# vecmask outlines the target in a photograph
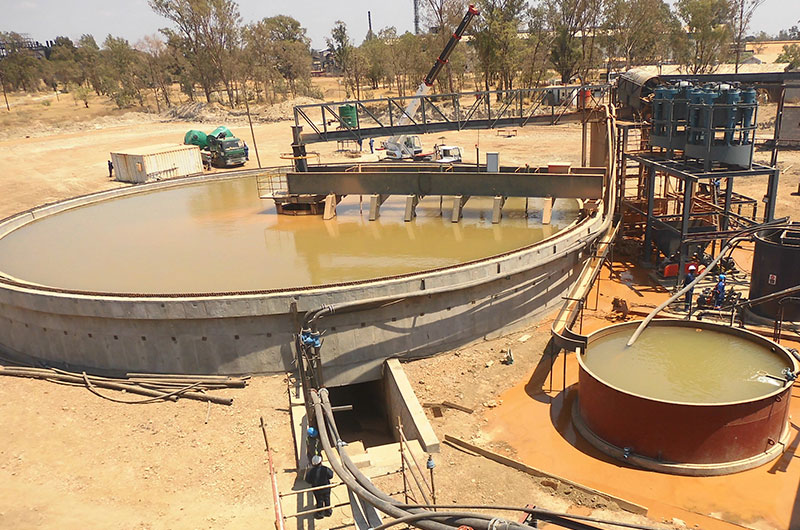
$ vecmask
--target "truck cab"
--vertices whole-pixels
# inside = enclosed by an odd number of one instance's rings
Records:
[[[458,163],[462,162],[462,153],[460,147],[456,146],[440,145],[435,145],[434,161],[443,164]]]
[[[244,142],[240,139],[235,137],[224,137],[220,139],[212,136],[208,136],[208,141],[209,149],[212,154],[211,159],[213,164],[222,167],[239,166],[244,164],[247,158],[245,152]]]

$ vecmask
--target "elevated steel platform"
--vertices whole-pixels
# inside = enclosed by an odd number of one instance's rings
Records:
[[[729,239],[741,229],[774,220],[780,169],[753,162],[749,168],[719,166],[707,171],[703,165],[647,151],[621,153],[622,161],[636,171],[618,176],[621,180],[617,184],[625,190],[634,191],[633,195],[623,194],[621,205],[623,217],[629,229],[636,225],[644,228],[643,259],[646,264],[652,261],[654,247],[667,256],[676,254],[678,266],[678,282],[682,282],[691,254],[703,252],[709,242]],[[766,192],[761,200],[734,192],[734,183],[736,179],[766,176]],[[742,207],[752,208],[752,215],[742,211]],[[626,185],[627,180],[636,181],[634,185]],[[758,202],[765,204],[759,213]]]
[[[467,171],[457,167],[450,171],[432,171],[426,168],[418,171],[406,167],[405,171],[377,172],[328,171],[324,172],[291,172],[286,175],[289,194],[329,194],[341,195],[356,194],[415,195],[423,196],[434,195],[498,196],[509,197],[545,197],[599,199],[602,195],[604,168],[581,168],[596,170],[591,173],[583,171],[558,174],[526,172],[504,172],[494,173]]]
[[[416,208],[422,198],[428,196],[453,197],[452,222],[461,220],[463,206],[474,196],[494,198],[492,222],[499,223],[502,217],[502,210],[508,197],[545,198],[542,219],[543,224],[549,224],[555,198],[584,199],[586,211],[593,210],[602,196],[607,171],[600,167],[577,167],[565,173],[549,173],[547,167],[500,167],[498,172],[486,172],[486,166],[394,163],[386,164],[312,166],[309,171],[277,173],[259,176],[259,196],[263,199],[274,199],[277,207],[290,199],[302,198],[308,202],[313,198],[316,202],[315,213],[322,213],[325,220],[336,216],[336,207],[345,195],[370,195],[369,220],[375,220],[379,216],[381,205],[392,195],[406,195],[405,221],[411,221],[416,215]]]

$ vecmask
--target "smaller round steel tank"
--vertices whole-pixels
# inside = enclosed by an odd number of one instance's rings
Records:
[[[664,472],[688,475],[718,475],[736,472],[762,465],[780,455],[789,437],[788,417],[792,378],[799,368],[793,355],[777,344],[751,332],[710,323],[669,320],[652,321],[632,347],[625,346],[639,323],[635,321],[610,326],[590,334],[586,351],[579,354],[578,398],[573,409],[573,420],[579,433],[601,451],[631,465]]]
[[[751,279],[749,298],[754,299],[796,286],[800,283],[800,223],[793,229],[766,230],[759,233],[756,237]],[[752,306],[751,311],[759,316],[771,319],[778,319],[783,308],[783,321],[800,321],[800,300],[790,298],[783,300],[775,300]]]

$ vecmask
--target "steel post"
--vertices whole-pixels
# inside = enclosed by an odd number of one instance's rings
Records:
[[[731,177],[726,178],[726,186],[724,208],[724,212],[722,220],[722,226],[720,227],[722,231],[728,230],[730,222],[731,207],[733,187],[733,183],[734,179]]]
[[[679,262],[677,282],[676,286],[680,286],[685,276],[685,266],[688,260],[688,251],[689,247],[686,243],[686,237],[689,232],[689,225],[695,189],[695,182],[689,181],[684,183],[683,204],[681,223],[681,243],[679,251]]]
[[[294,164],[295,170],[299,172],[308,172],[308,165],[306,157],[307,153],[301,136],[302,126],[292,126],[293,141],[292,146],[293,156],[295,157]]]
[[[655,168],[651,165],[646,167],[647,203],[647,209],[645,233],[644,245],[642,257],[646,265],[650,263],[652,240],[652,221],[654,212],[655,188]]]
[[[780,170],[776,168],[770,173],[769,178],[764,217],[765,223],[774,220],[776,201],[777,203],[777,198]]]

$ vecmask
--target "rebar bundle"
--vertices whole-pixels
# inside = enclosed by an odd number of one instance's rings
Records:
[[[129,373],[124,377],[103,377],[82,372],[72,372],[50,367],[8,366],[0,365],[0,375],[40,379],[62,384],[85,387],[95,395],[114,402],[130,404],[142,404],[168,400],[173,401],[184,398],[224,405],[232,405],[233,399],[206,394],[210,391],[231,388],[243,388],[248,384],[250,375],[237,377],[209,375]],[[124,400],[101,393],[97,389],[115,390],[128,393],[146,396],[146,399],[136,400]]]

